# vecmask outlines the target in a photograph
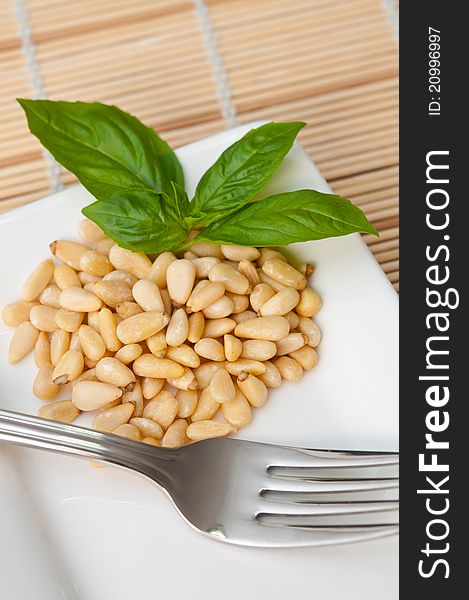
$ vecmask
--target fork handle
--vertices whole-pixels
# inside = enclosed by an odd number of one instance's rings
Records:
[[[179,458],[176,450],[155,447],[125,439],[118,436],[36,417],[0,409],[0,441],[22,446],[52,451],[64,454],[69,454],[121,466],[150,476],[159,484],[167,490],[172,481],[171,470],[171,463]]]

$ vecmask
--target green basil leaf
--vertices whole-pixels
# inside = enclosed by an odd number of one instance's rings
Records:
[[[222,153],[219,158],[202,177],[197,187],[194,198],[191,203],[191,224],[195,226],[207,225],[234,212],[251,201],[254,197],[265,185],[279,166],[290,149],[299,131],[306,124],[299,122],[290,123],[268,123],[252,130]]]
[[[138,119],[114,106],[94,103],[17,99],[26,114],[30,130],[51,153],[59,163],[76,175],[79,180],[97,199],[104,199],[118,191],[130,188],[146,188],[170,194],[172,191],[171,180],[183,187],[184,181],[182,168],[173,151],[152,129],[142,124]]]
[[[312,190],[299,190],[271,196],[250,204],[223,220],[212,224],[202,231],[195,239],[214,242],[256,246],[287,245],[291,243],[346,235],[355,232],[365,232],[378,235],[377,231],[370,223],[362,211],[348,200],[337,195],[327,194]]]
[[[151,253],[157,253],[178,248],[185,240],[188,233],[175,216],[171,203],[164,193],[159,193],[153,190],[141,189],[127,189],[118,192],[102,200],[98,200],[83,209],[82,213],[101,227],[106,234],[121,246],[130,250]]]
[[[179,223],[183,223],[185,218],[189,211],[189,200],[186,192],[183,187],[171,180],[172,191],[167,197],[167,201],[169,205],[168,209],[172,211],[173,214]]]

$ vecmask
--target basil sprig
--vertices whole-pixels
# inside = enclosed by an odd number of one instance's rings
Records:
[[[202,177],[190,202],[184,188],[183,170],[176,156],[167,143],[136,118],[114,106],[93,103],[19,99],[26,114],[30,130],[62,165],[72,172],[97,200],[82,210],[83,214],[100,226],[106,234],[120,245],[131,250],[157,253],[168,250],[177,251],[190,246],[189,238],[192,228],[202,229],[195,239],[211,242],[257,246],[284,245],[300,241],[315,240],[357,232],[378,233],[360,209],[342,197],[310,190],[300,190],[269,196],[259,200],[256,196],[268,182],[291,148],[304,123],[268,123],[252,130],[224,151]]]

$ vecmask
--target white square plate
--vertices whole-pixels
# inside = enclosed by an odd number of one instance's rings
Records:
[[[14,600],[67,598],[77,600],[128,600],[139,597],[202,598],[209,600],[252,598],[262,593],[272,600],[313,596],[326,599],[388,600],[398,598],[397,541],[395,537],[354,545],[284,550],[235,547],[212,541],[190,530],[158,487],[137,475],[110,467],[95,470],[85,461],[15,448],[0,450],[0,513],[8,522],[10,535],[0,535],[0,575],[2,597]],[[319,448],[394,450],[398,447],[398,306],[397,295],[359,235],[294,245],[288,250],[303,261],[317,264],[312,283],[324,300],[317,320],[323,331],[319,365],[298,383],[284,385],[272,392],[267,405],[257,412],[251,425],[240,432],[241,438]],[[93,199],[80,185],[0,216],[0,306],[16,300],[26,275],[48,254],[48,243],[57,238],[75,239],[81,208]],[[39,403],[30,393],[35,369],[31,357],[12,367],[6,362],[10,331],[0,323],[0,407],[36,414]],[[190,194],[204,171],[224,149],[257,124],[249,124],[217,135],[177,150]],[[309,187],[329,192],[327,185],[302,149],[296,144],[266,189],[269,193]]]

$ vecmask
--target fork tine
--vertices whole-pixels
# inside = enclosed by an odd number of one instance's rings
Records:
[[[371,452],[324,451],[320,450],[300,449],[283,446],[271,446],[274,450],[272,453],[272,458],[268,466],[269,470],[283,470],[303,468],[312,468],[319,469],[324,468],[331,469],[342,468],[389,467],[399,465],[399,454],[392,452],[375,453]]]
[[[268,491],[288,492],[329,493],[341,493],[377,491],[395,489],[399,488],[399,482],[398,478],[364,479],[325,479],[317,478],[305,480],[283,479],[276,479],[272,478],[272,488],[268,487],[262,490],[263,494]]]
[[[338,480],[365,479],[387,479],[398,478],[398,467],[394,465],[385,465],[378,467],[371,466],[349,467],[337,467],[333,465],[328,468],[324,467],[317,468],[313,467],[292,467],[270,466],[267,469],[268,474],[274,478],[301,480],[303,481],[316,480],[325,480],[329,479]]]
[[[385,510],[380,512],[345,512],[329,513],[325,512],[317,514],[309,513],[295,514],[297,513],[272,513],[264,512],[256,514],[256,518],[258,522],[264,525],[271,525],[284,527],[305,528],[335,529],[348,528],[352,528],[356,530],[364,528],[393,527],[398,527],[397,511],[393,510]]]

